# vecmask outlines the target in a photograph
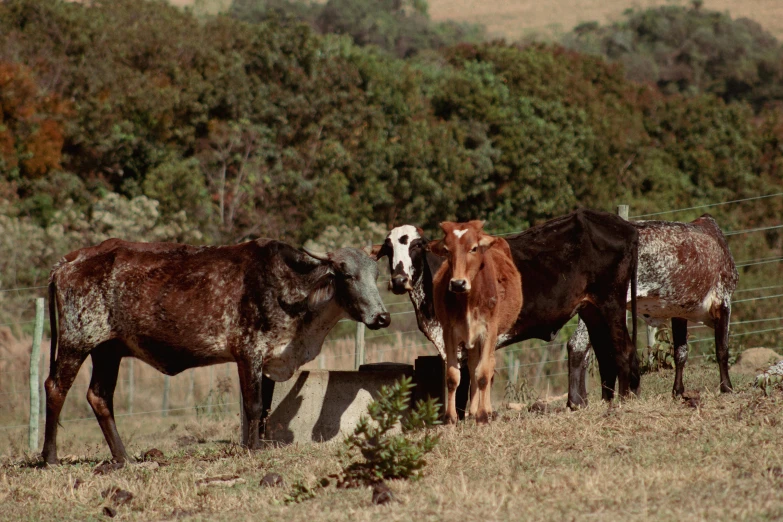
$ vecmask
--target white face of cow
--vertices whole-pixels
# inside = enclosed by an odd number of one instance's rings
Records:
[[[413,289],[412,282],[416,279],[415,268],[415,262],[423,252],[422,238],[416,227],[409,225],[405,225],[395,228],[390,231],[383,246],[386,254],[389,258],[391,275],[390,288],[395,294],[402,294]]]

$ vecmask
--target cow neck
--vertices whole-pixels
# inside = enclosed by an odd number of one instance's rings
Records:
[[[286,368],[282,377],[288,378],[301,366],[313,360],[320,354],[325,338],[339,320],[348,316],[333,298],[316,312],[311,312],[297,317],[298,324],[295,335],[282,349],[282,353],[276,351],[275,357],[287,361],[283,363]]]
[[[434,255],[428,252],[423,257],[417,275],[414,279],[413,288],[409,293],[410,298],[414,308],[420,329],[425,335],[436,347],[442,356],[446,353],[443,340],[442,327],[435,317],[434,304],[432,299],[433,293],[434,271],[429,261],[429,256]]]

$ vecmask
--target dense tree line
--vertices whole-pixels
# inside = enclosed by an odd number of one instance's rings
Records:
[[[434,233],[440,220],[484,218],[496,232],[516,230],[584,205],[609,210],[622,201],[639,213],[781,191],[783,119],[777,108],[756,103],[757,97],[723,97],[700,84],[686,93],[671,93],[653,83],[628,81],[623,63],[549,44],[465,43],[446,46],[428,44],[404,60],[374,45],[357,45],[355,36],[323,34],[292,16],[264,15],[247,21],[237,14],[202,18],[157,1],[123,0],[89,5],[48,0],[8,0],[0,4],[0,234],[6,250],[25,243],[24,253],[0,259],[1,287],[41,283],[53,261],[65,251],[112,236],[214,243],[266,235],[301,242],[318,236],[327,226],[373,228],[413,221]],[[744,206],[721,221],[728,229],[769,222],[783,210],[779,199]],[[773,231],[750,238],[741,248],[761,253],[780,248],[780,235]],[[404,13],[424,15],[413,2]]]
[[[695,0],[690,8],[672,5],[642,10],[628,10],[622,20],[602,26],[595,22],[581,24],[563,38],[565,45],[581,52],[597,54],[624,65],[627,77],[635,81],[655,83],[663,92],[688,94],[711,93],[727,101],[744,100],[759,110],[769,103],[783,101],[783,46],[756,21],[745,18],[732,19],[729,14],[706,9],[701,0]]]

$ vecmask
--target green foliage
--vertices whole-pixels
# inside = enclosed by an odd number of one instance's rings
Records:
[[[639,214],[783,191],[783,110],[770,105],[755,113],[752,106],[708,93],[664,94],[654,85],[628,82],[623,65],[552,45],[460,44],[418,52],[404,60],[374,46],[360,47],[350,35],[318,34],[314,17],[274,14],[199,17],[161,1],[122,0],[109,3],[69,3],[52,0],[10,0],[0,4],[0,45],[6,58],[0,65],[0,208],[10,238],[30,237],[31,251],[3,262],[3,280],[18,287],[38,285],[58,255],[113,235],[129,239],[229,243],[262,235],[301,243],[316,238],[330,244],[350,236],[367,241],[359,231],[413,222],[435,237],[441,220],[488,219],[491,232],[513,232],[582,206],[612,211],[620,201]],[[425,4],[348,0],[330,4],[352,25],[369,23],[368,34],[395,43],[412,19],[426,19]],[[783,209],[783,198],[713,209],[727,230],[777,224]],[[731,249],[738,260],[773,256],[781,251],[783,235],[773,232],[731,237]],[[724,17],[678,9],[651,12],[649,24],[680,28],[712,20],[723,29]],[[743,285],[762,287],[778,264],[743,268]],[[755,316],[764,303],[748,302],[740,313]],[[703,213],[698,210],[666,217],[689,220]],[[282,0],[262,4],[273,11],[286,11]],[[692,32],[693,43],[718,32]],[[755,56],[754,37],[750,35],[747,57]],[[773,92],[761,82],[752,93]],[[239,2],[233,7],[253,10],[251,3]],[[585,26],[580,31],[603,31],[599,26]]]
[[[421,470],[427,464],[423,457],[435,448],[439,440],[439,435],[433,433],[428,429],[439,424],[439,404],[433,399],[418,402],[415,409],[406,416],[412,387],[411,378],[404,377],[391,386],[384,386],[381,390],[378,398],[368,406],[368,416],[361,417],[354,432],[345,439],[346,452],[345,457],[351,458],[357,451],[364,460],[354,461],[344,467],[343,474],[345,483],[371,484],[386,479],[409,479],[416,480],[421,477]],[[423,429],[427,430],[425,434],[414,439],[412,432]],[[401,433],[397,434],[392,433],[400,425],[402,429]]]
[[[783,385],[783,375],[777,373],[764,372],[756,377],[754,384],[757,387],[761,388],[767,396],[771,395],[774,389]]]
[[[308,486],[304,481],[300,480],[292,484],[291,492],[285,496],[283,502],[286,504],[296,504],[316,497],[317,493],[317,488]]]
[[[674,347],[671,338],[671,329],[662,327],[657,329],[653,346],[646,346],[642,351],[641,358],[640,370],[642,374],[653,372],[665,368],[673,369],[675,365],[674,358]]]
[[[373,45],[401,57],[411,56],[423,50],[440,48],[464,41],[481,41],[484,37],[484,28],[476,24],[449,22],[433,23],[429,18],[427,1],[420,0],[329,0],[323,4],[293,0],[233,0],[230,14],[238,19],[257,23],[275,19],[290,23],[298,21],[306,22],[323,34],[331,33],[348,35],[357,46]]]
[[[582,24],[565,37],[564,44],[582,52],[598,54],[623,64],[631,80],[654,83],[666,93],[713,93],[726,101],[745,100],[758,110],[770,101],[783,100],[783,48],[773,36],[763,30],[757,22],[744,18],[733,20],[725,13],[703,9],[700,2],[689,8],[673,5],[626,12],[624,20],[601,26],[594,22]]]

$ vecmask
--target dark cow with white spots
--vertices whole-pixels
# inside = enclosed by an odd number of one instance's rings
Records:
[[[288,380],[297,368],[318,356],[325,336],[338,321],[347,315],[373,329],[389,326],[390,319],[375,284],[379,269],[373,259],[360,250],[345,248],[326,255],[302,251],[280,241],[260,239],[233,246],[198,247],[168,243],[131,243],[115,239],[67,254],[52,270],[49,287],[52,334],[50,375],[46,381],[47,411],[43,459],[48,463],[57,463],[56,437],[58,420],[63,403],[81,365],[89,354],[94,366],[87,396],[115,460],[129,459],[114,422],[113,396],[122,357],[137,357],[169,376],[190,368],[236,361],[248,424],[241,439],[251,449],[259,445],[259,424],[262,416],[261,379],[263,373],[277,381]]]
[[[733,391],[728,371],[728,340],[732,296],[738,281],[738,274],[724,235],[712,217],[706,214],[690,223],[659,221],[638,221],[632,223],[639,233],[639,254],[637,284],[637,302],[638,312],[650,326],[658,327],[671,319],[676,368],[673,395],[678,396],[684,392],[683,371],[688,356],[687,333],[688,322],[704,324],[714,329],[716,352],[720,375],[720,391],[725,392]],[[569,396],[586,398],[585,376],[589,358],[589,341],[584,323],[580,322],[568,344],[569,358]]]
[[[633,332],[633,342],[629,337],[625,320],[625,298],[629,284],[635,287],[638,233],[630,223],[613,214],[584,209],[565,215],[506,238],[514,264],[520,273],[523,297],[522,308],[514,325],[497,339],[496,347],[500,348],[531,338],[552,340],[565,323],[577,313],[589,324],[591,337],[601,348],[597,351],[603,387],[603,397],[608,400],[614,396],[614,383],[619,376],[621,396],[638,391],[639,381],[638,361],[635,350],[636,328]],[[445,361],[446,355],[442,326],[436,317],[433,302],[433,279],[444,260],[427,250],[428,241],[421,230],[408,224],[391,230],[383,244],[372,248],[378,257],[388,256],[391,273],[390,288],[396,294],[409,293],[420,329],[436,347]]]

